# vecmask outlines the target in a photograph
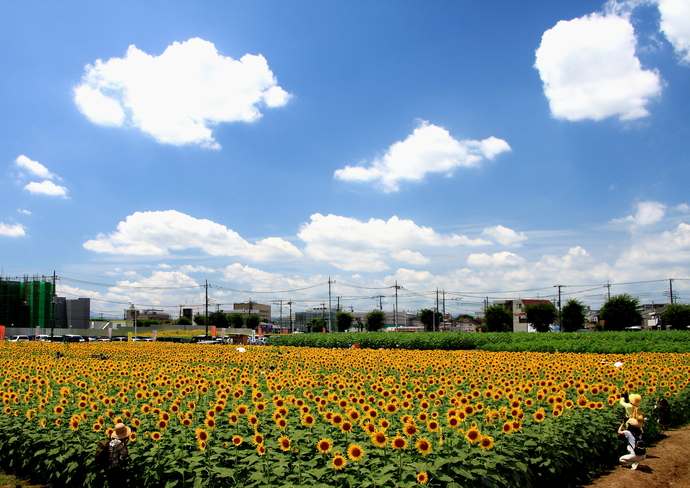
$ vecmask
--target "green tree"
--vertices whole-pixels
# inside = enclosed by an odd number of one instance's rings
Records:
[[[176,322],[177,325],[181,325],[184,326],[188,325],[192,325],[192,320],[185,316],[181,316]]]
[[[484,323],[488,332],[508,332],[512,331],[513,321],[513,315],[506,307],[500,304],[495,304],[486,308],[484,318]]]
[[[245,324],[244,317],[242,314],[237,313],[233,313],[229,315],[227,319],[229,324],[232,328],[243,328]]]
[[[217,311],[209,314],[209,324],[217,327],[224,328],[228,326],[228,322],[227,317],[225,313],[221,311]]]
[[[584,327],[585,321],[585,307],[579,299],[569,299],[566,303],[562,310],[561,319],[561,324],[563,332],[573,332]]]
[[[426,331],[430,331],[439,330],[440,326],[443,321],[443,315],[440,313],[430,309],[424,309],[420,310],[417,316],[420,321],[424,326]]]
[[[551,325],[555,322],[558,315],[557,310],[552,303],[541,302],[525,306],[524,310],[527,321],[529,323],[534,327],[537,332],[549,332]]]
[[[690,305],[676,304],[672,304],[667,306],[661,314],[661,322],[663,327],[667,329],[684,330],[688,330],[687,327],[690,326]]]
[[[368,331],[373,332],[382,330],[386,324],[386,316],[384,312],[376,310],[369,312],[366,316],[366,327]]]
[[[639,310],[639,299],[626,294],[622,294],[613,296],[605,302],[600,311],[600,319],[604,321],[604,327],[606,330],[619,331],[631,326],[639,326],[641,323],[641,314]]]
[[[202,314],[196,314],[194,317],[194,323],[196,323],[198,325],[206,325],[206,316]]]
[[[325,327],[327,323],[325,319],[321,317],[314,317],[307,322],[306,327],[308,332],[322,332]]]
[[[354,316],[350,313],[345,311],[338,311],[336,314],[336,323],[338,332],[347,332],[352,325],[354,320]]]
[[[250,314],[246,316],[245,320],[245,324],[247,328],[253,329],[257,329],[261,323],[261,319],[260,315],[256,314]]]

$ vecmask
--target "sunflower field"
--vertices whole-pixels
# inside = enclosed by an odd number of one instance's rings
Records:
[[[233,347],[167,343],[109,343],[61,344],[22,342],[0,344],[2,363],[0,421],[0,469],[52,486],[101,486],[105,475],[94,463],[95,446],[121,421],[131,427],[127,472],[134,487],[247,487],[306,486],[449,487],[562,486],[582,482],[603,465],[617,458],[625,450],[615,434],[624,412],[618,402],[622,391],[642,394],[642,410],[649,419],[644,430],[649,441],[658,436],[653,407],[660,396],[670,401],[675,426],[690,418],[690,399],[686,388],[690,379],[690,354],[663,353],[603,354],[422,350],[329,349],[298,347],[246,347],[243,352]],[[91,357],[103,353],[107,361]]]

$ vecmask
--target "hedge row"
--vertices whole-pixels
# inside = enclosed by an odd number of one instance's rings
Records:
[[[501,351],[514,352],[559,352],[621,354],[644,352],[669,353],[690,353],[690,331],[637,331],[632,332],[545,333],[477,333],[455,332],[381,332],[373,333],[367,332],[349,333],[276,335],[269,338],[269,345],[305,347],[340,348],[348,348],[355,344],[362,348],[377,349],[454,350],[469,350],[476,349],[497,352]]]

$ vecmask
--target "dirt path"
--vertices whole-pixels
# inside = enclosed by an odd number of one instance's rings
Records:
[[[681,429],[667,431],[665,438],[647,449],[647,459],[641,463],[636,471],[632,471],[629,467],[617,466],[606,472],[585,487],[590,488],[690,488],[690,462],[689,458],[690,446],[690,425]]]

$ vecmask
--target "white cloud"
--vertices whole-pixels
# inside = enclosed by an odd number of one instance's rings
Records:
[[[31,215],[31,212],[29,210],[23,209],[17,209],[18,212],[27,215]]]
[[[661,17],[660,28],[666,37],[673,46],[676,52],[684,63],[690,63],[690,3],[686,0],[658,0],[658,6]]]
[[[458,141],[451,137],[448,131],[422,120],[418,127],[403,141],[399,141],[391,145],[383,157],[375,160],[370,166],[349,166],[335,171],[334,177],[345,181],[366,182],[377,182],[385,192],[399,191],[399,181],[420,181],[429,173],[443,173],[451,177],[456,168],[478,166],[483,159],[493,159],[497,154],[512,150],[506,141],[493,137],[482,140],[470,140]]]
[[[61,196],[66,197],[68,190],[64,187],[56,184],[51,181],[46,180],[41,182],[31,182],[27,184],[24,188],[33,194],[43,194],[51,196]]]
[[[471,239],[464,235],[450,234],[439,234],[431,228],[416,225],[413,221],[400,219],[395,215],[387,221],[373,218],[366,222],[362,222],[355,219],[331,214],[326,216],[316,213],[311,216],[311,222],[302,225],[298,237],[307,244],[305,254],[318,261],[326,261],[343,270],[380,271],[390,268],[384,260],[388,257],[413,264],[421,264],[427,259],[421,254],[411,248],[430,247],[478,246],[492,244],[484,239]]]
[[[216,273],[216,270],[214,269],[203,266],[184,265],[179,268],[179,272],[186,273]]]
[[[675,210],[682,213],[690,213],[690,205],[686,204],[680,204],[673,208]]]
[[[676,267],[675,269],[687,274],[687,266],[690,261],[690,225],[686,223],[680,223],[673,232],[667,231],[657,235],[647,235],[639,237],[636,243],[631,246],[630,250],[622,254],[616,263],[616,267],[621,269],[634,268]]]
[[[86,249],[101,253],[139,255],[166,255],[173,251],[196,248],[214,256],[240,256],[257,261],[264,261],[295,258],[301,256],[301,252],[289,242],[279,238],[271,237],[252,244],[246,241],[235,232],[220,224],[204,219],[198,219],[173,210],[166,211],[137,212],[127,217],[125,221],[118,224],[116,231],[108,235],[99,234],[96,239],[90,240],[83,244]]]
[[[652,201],[646,201],[637,203],[637,210],[634,216],[630,215],[626,217],[618,219],[613,219],[612,222],[617,223],[624,223],[629,222],[636,226],[644,226],[653,224],[663,219],[667,207],[663,203]]]
[[[0,235],[4,236],[15,237],[26,236],[23,226],[20,224],[15,224],[11,225],[0,222]]]
[[[621,16],[592,14],[569,21],[561,21],[543,34],[541,45],[537,50],[535,66],[539,71],[553,116],[572,121],[587,119],[599,120],[616,115],[622,120],[635,119],[649,114],[645,106],[651,98],[658,96],[661,91],[660,77],[656,72],[642,69],[639,59],[635,55],[636,40],[633,27],[629,21]]]
[[[285,277],[279,273],[268,272],[255,268],[237,263],[234,263],[222,269],[221,272],[224,280],[231,282],[249,285],[249,288],[255,291],[282,290],[293,290],[310,286],[325,281],[325,278],[318,276],[314,276],[309,279]],[[293,294],[300,295],[299,291]]]
[[[521,265],[525,263],[525,259],[513,253],[504,251],[490,255],[484,253],[472,254],[468,256],[467,263],[469,266],[488,267],[503,267],[510,266],[512,267]]]
[[[392,252],[391,255],[392,258],[398,261],[405,262],[409,264],[422,265],[430,263],[430,259],[426,257],[421,253],[409,250],[403,250],[396,252]]]
[[[511,229],[498,224],[497,226],[485,228],[482,233],[500,244],[509,246],[511,245],[520,246],[521,241],[528,239],[523,232],[518,233]]]
[[[186,42],[172,44],[159,56],[150,55],[130,45],[124,58],[112,58],[104,62],[99,59],[92,65],[87,65],[81,84],[74,89],[74,99],[81,112],[94,123],[109,126],[131,125],[152,136],[157,142],[175,145],[194,144],[216,148],[221,147],[213,140],[211,127],[223,122],[253,122],[261,117],[260,106],[277,107],[286,104],[290,95],[277,85],[277,81],[263,56],[247,54],[238,60],[219,54],[213,43],[194,37]]]
[[[50,172],[45,166],[38,162],[32,160],[24,155],[20,155],[15,159],[15,163],[20,167],[26,170],[32,174],[41,178],[48,179],[52,179],[55,175]]]

